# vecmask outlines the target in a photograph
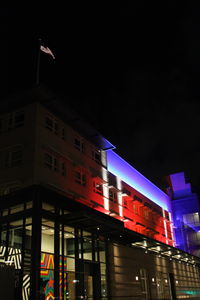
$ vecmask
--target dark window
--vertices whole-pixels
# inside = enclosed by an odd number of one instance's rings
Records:
[[[117,195],[116,191],[110,190],[109,191],[109,196],[110,200],[114,201],[115,203],[117,200]]]
[[[126,195],[131,196],[131,192],[125,188],[123,188],[123,193],[128,194]]]
[[[58,124],[57,120],[49,116],[47,116],[45,120],[45,127],[52,132],[54,132],[57,136],[58,132]]]
[[[14,127],[16,128],[25,126],[24,125],[24,118],[25,120],[24,112],[16,112],[15,114],[14,123]]]
[[[66,176],[66,164],[63,162],[62,161],[61,168],[61,172],[63,176]]]
[[[61,137],[64,141],[66,138],[66,132],[64,126],[61,131]]]
[[[24,125],[25,116],[23,111],[17,111],[19,112],[10,113],[8,116],[8,130],[10,130],[14,128],[16,128],[23,127]]]
[[[22,162],[22,149],[18,149],[20,150],[16,150],[11,153],[11,167],[19,166]]]
[[[93,182],[93,191],[97,193],[102,195],[103,193],[103,185],[95,182]]]
[[[75,171],[75,182],[81,185],[85,186],[86,184],[86,175],[83,173],[79,171]]]
[[[92,153],[92,159],[99,164],[101,164],[101,154],[100,150],[93,150]]]
[[[45,166],[52,170],[57,171],[59,170],[58,159],[51,154],[47,153],[45,153],[44,156],[44,162]]]
[[[17,147],[14,149],[12,149],[6,152],[5,155],[5,167],[14,167],[18,166],[22,164],[23,154],[22,148],[21,147]]]
[[[85,152],[85,148],[83,140],[81,138],[75,137],[74,142],[74,147],[78,150],[84,153]]]

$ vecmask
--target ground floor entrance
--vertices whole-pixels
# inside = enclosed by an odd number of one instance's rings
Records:
[[[197,300],[200,296],[200,263],[199,259],[177,249],[150,239],[124,228],[122,222],[88,208],[81,204],[68,202],[66,198],[46,189],[34,188],[0,201],[0,259],[3,265],[0,274],[0,283],[6,282],[0,292],[0,299],[9,286],[10,300],[97,300],[169,300],[188,299]]]

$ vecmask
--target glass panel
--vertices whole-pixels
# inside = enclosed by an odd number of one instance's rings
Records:
[[[92,300],[93,298],[93,276],[86,274],[85,273],[84,280],[85,296],[86,297],[88,297],[85,299],[90,299]]]
[[[32,208],[32,201],[28,202],[26,204],[26,209],[28,209]]]
[[[99,261],[99,251],[98,244],[98,240],[95,239],[94,242],[94,246],[95,244],[94,248],[96,249],[94,249],[95,253],[95,261]]]
[[[73,228],[68,226],[64,226],[64,252],[63,254],[67,256],[71,256],[74,257],[75,255],[75,239],[74,230]]]
[[[105,263],[101,263],[100,266],[101,274],[104,275],[106,274],[106,264]]]
[[[44,252],[50,253],[54,253],[54,222],[53,222],[49,220],[42,219],[42,225],[41,242],[41,251]]]
[[[101,293],[102,297],[107,297],[107,288],[106,277],[105,276],[101,276]]]
[[[32,228],[32,220],[31,218],[27,218],[26,221],[25,232],[24,241],[24,245],[25,249],[24,250],[24,275],[30,272],[31,268],[31,246]]]
[[[10,212],[10,214],[13,214],[24,210],[24,204],[21,204],[11,207]]]
[[[4,209],[2,215],[3,216],[9,215],[8,214],[8,209]]]
[[[47,253],[43,252],[41,254],[41,268],[46,269],[54,269],[54,255],[52,254]]]
[[[78,283],[75,278],[75,273],[73,272],[67,272],[66,275],[66,299],[74,300],[76,299],[75,296],[76,286]]]
[[[54,299],[54,272],[53,270],[41,269],[40,274],[40,291],[39,289],[40,299],[48,300],[46,299]]]
[[[105,249],[105,243],[104,242],[99,240],[99,258],[101,262],[106,262]]]
[[[6,242],[7,228],[7,224],[3,224],[2,226],[1,235],[1,246],[6,246]]]
[[[48,203],[44,202],[42,204],[42,209],[53,212],[55,212],[55,207],[52,205]]]
[[[67,270],[70,271],[75,271],[75,259],[71,258],[67,258]]]
[[[23,230],[22,225],[23,227],[23,222],[22,220],[18,220],[18,221],[11,222],[9,225],[9,247],[20,249],[22,248],[22,238]]]
[[[92,260],[92,239],[83,237],[83,259],[90,260]]]

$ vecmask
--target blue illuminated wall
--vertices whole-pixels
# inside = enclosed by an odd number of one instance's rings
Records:
[[[108,152],[107,150],[107,157],[108,171],[112,173],[123,181],[125,182],[145,196],[167,211],[171,212],[171,204],[170,197],[156,186],[129,164],[113,151],[109,150]]]
[[[169,183],[171,192],[172,204],[172,210],[173,220],[175,228],[174,233],[175,231],[176,247],[195,255],[200,256],[200,229],[199,218],[200,208],[198,195],[192,192],[190,183],[186,183],[185,178],[184,172],[180,172],[175,174],[169,175]]]

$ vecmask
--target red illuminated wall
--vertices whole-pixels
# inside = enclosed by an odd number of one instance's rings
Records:
[[[78,201],[92,208],[124,222],[124,227],[172,246],[174,245],[170,221],[168,212],[163,210],[162,208],[144,196],[124,182],[122,182],[122,191],[118,190],[115,183],[114,184],[112,179],[116,177],[111,173],[111,185],[108,180],[108,184],[110,192],[108,199],[109,205],[109,210],[106,210],[104,203],[105,197],[102,190],[95,187],[100,186],[105,183],[100,176],[95,176],[90,172],[88,168],[81,166],[74,166],[72,162],[69,161],[67,166],[69,178],[66,183],[66,190],[71,190],[73,195],[73,200]],[[78,183],[74,180],[74,172],[81,171],[86,177],[86,185]],[[119,196],[121,192],[122,197],[121,212],[121,215],[120,212]],[[116,198],[112,196],[116,194]]]

